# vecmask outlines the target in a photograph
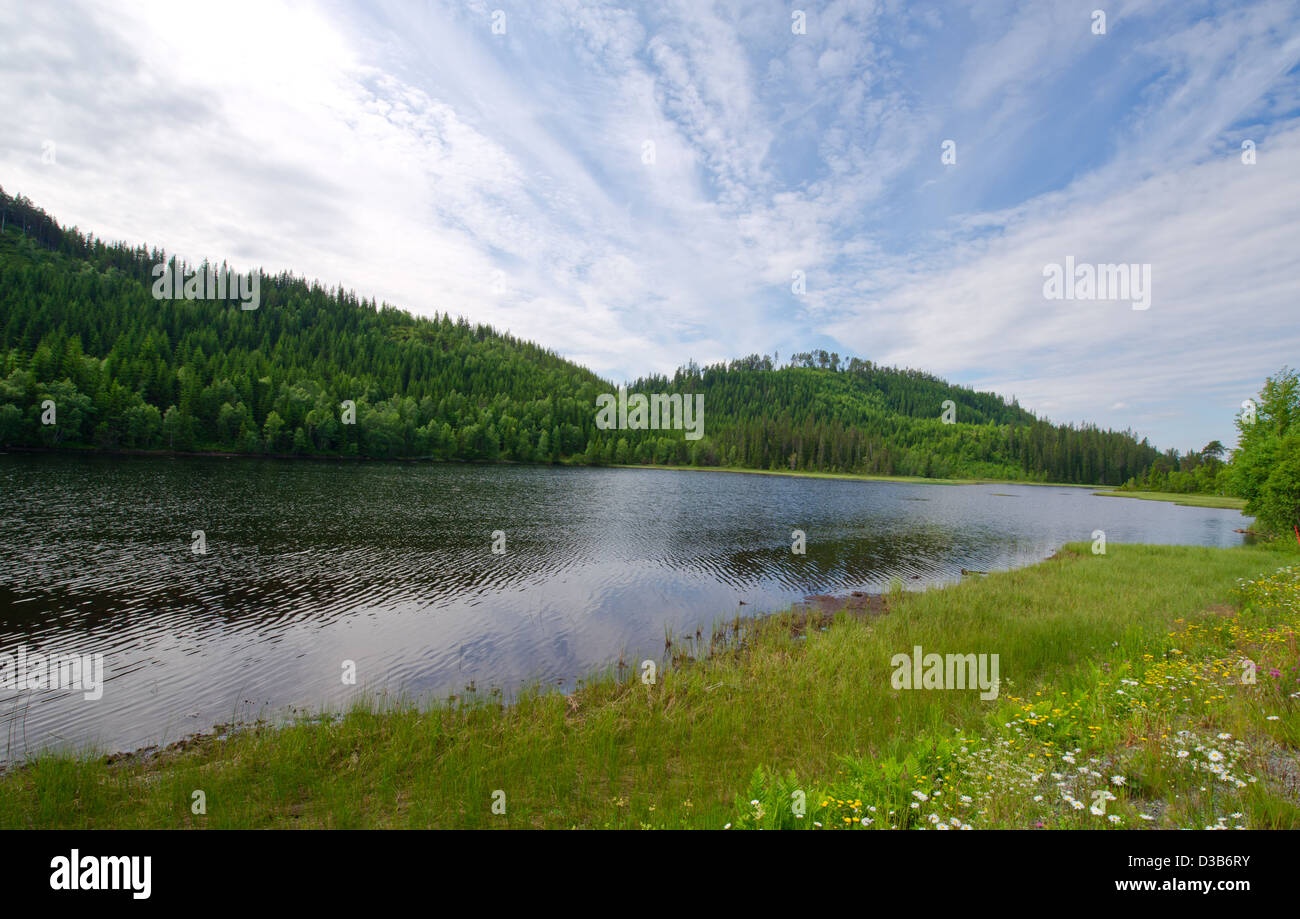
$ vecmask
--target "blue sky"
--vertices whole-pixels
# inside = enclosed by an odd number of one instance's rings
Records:
[[[537,341],[616,380],[744,355],[822,348],[920,369],[1010,397],[1051,419],[1132,428],[1164,448],[1233,440],[1232,415],[1272,371],[1298,361],[1300,285],[1300,6],[1293,2],[659,3],[640,5],[564,2],[299,4],[260,0],[214,4],[5,4],[0,7],[0,185],[97,234],[336,282],[419,313],[451,311]],[[1140,311],[1123,302],[1045,300],[1042,267],[1065,260],[1152,265],[1151,309]],[[1256,162],[1242,162],[1242,140],[1254,141]],[[956,163],[941,162],[944,141],[955,143]],[[805,12],[806,33],[792,31],[793,11]],[[806,277],[804,294],[791,291],[794,271]]]

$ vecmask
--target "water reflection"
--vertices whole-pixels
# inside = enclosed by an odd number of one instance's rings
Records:
[[[963,568],[986,571],[1029,563],[1103,528],[1109,541],[1237,545],[1244,520],[1237,512],[1098,497],[1083,489],[1004,486],[929,486],[694,472],[289,461],[3,455],[0,461],[0,648],[105,653],[105,698],[90,704],[74,692],[0,690],[0,758],[50,745],[123,749],[167,741],[239,717],[281,713],[288,707],[344,706],[360,689],[341,684],[342,661],[354,661],[363,687],[413,694],[458,692],[469,682],[508,690],[537,681],[563,686],[618,659],[658,656],[666,627],[679,634],[735,616],[780,608],[811,594],[885,590],[894,577],[913,587],[958,580]],[[494,530],[508,534],[505,555],[490,552]],[[793,530],[806,533],[806,555],[791,553]],[[204,530],[207,554],[191,552],[193,530]]]

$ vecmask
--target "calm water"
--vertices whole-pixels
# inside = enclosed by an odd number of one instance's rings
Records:
[[[87,702],[78,690],[0,690],[0,759],[16,759],[44,746],[125,750],[172,740],[235,718],[278,717],[293,708],[340,707],[365,688],[421,696],[459,692],[472,680],[481,690],[541,681],[564,687],[627,654],[630,661],[662,655],[666,626],[680,634],[731,616],[781,608],[810,594],[884,590],[895,575],[912,587],[959,580],[961,567],[985,571],[1029,564],[1101,528],[1109,540],[1229,546],[1240,543],[1238,512],[1096,496],[1083,489],[1018,486],[934,486],[689,472],[275,461],[0,455],[0,653],[104,653],[104,698]],[[807,555],[792,555],[790,534],[796,527],[807,532]],[[343,660],[356,661],[357,687],[342,684]],[[207,554],[191,552],[194,530],[206,534]],[[495,530],[506,533],[506,554],[491,553]]]

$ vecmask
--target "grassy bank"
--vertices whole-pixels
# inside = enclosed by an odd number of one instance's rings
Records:
[[[1245,499],[1236,497],[1204,494],[1185,494],[1161,492],[1112,490],[1095,492],[1098,496],[1137,498],[1135,499],[1169,502],[1184,506],[1219,508],[1242,510],[1246,503]]]
[[[1286,575],[1234,597],[1238,579],[1258,579],[1297,559],[1294,552],[1258,547],[1228,549],[1111,545],[1106,556],[1092,556],[1082,543],[1037,566],[973,579],[945,589],[893,595],[886,615],[802,621],[790,615],[721,627],[713,637],[727,649],[698,662],[660,672],[655,685],[607,676],[571,696],[527,695],[512,707],[462,699],[431,710],[353,711],[340,720],[244,732],[150,758],[111,763],[50,755],[0,777],[0,827],[711,827],[759,825],[878,827],[958,823],[976,826],[1202,826],[1224,818],[1231,825],[1300,827],[1296,647],[1300,621],[1300,587]],[[966,691],[901,691],[891,688],[891,656],[919,645],[932,652],[1000,654],[1001,695],[992,702]],[[1073,806],[1098,788],[1115,794],[1105,819]],[[1246,655],[1257,663],[1257,682],[1240,684],[1237,660]],[[790,811],[795,790],[807,796],[805,817]],[[207,814],[191,813],[195,790],[205,793]],[[1234,782],[1217,779],[1209,769],[1222,763]],[[504,792],[505,814],[492,813],[497,790]]]
[[[861,481],[877,481],[918,484],[963,485],[993,484],[1085,488],[1096,488],[1100,486],[1021,480],[977,478],[944,478],[913,476],[876,475],[844,473],[829,473],[813,471],[778,470],[765,470],[731,467],[675,465],[635,465],[623,464],[612,467],[620,468],[679,471],[699,471],[791,477]]]

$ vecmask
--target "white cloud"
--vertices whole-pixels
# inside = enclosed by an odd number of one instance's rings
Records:
[[[1077,4],[995,3],[944,17],[906,5],[835,2],[809,9],[807,35],[791,34],[789,8],[773,1],[714,8],[688,3],[634,7],[564,0],[508,11],[506,35],[491,34],[492,5],[321,5],[264,0],[216,4],[0,6],[0,183],[98,235],[319,278],[424,313],[445,309],[537,341],[612,377],[671,371],[679,363],[827,344],[1001,391],[1058,418],[1141,426],[1164,444],[1222,436],[1233,407],[1295,349],[1296,259],[1288,245],[1296,214],[1298,11],[1285,2],[1260,2],[1199,19],[1177,3],[1115,3],[1105,37],[1093,36]],[[1043,301],[1041,266],[1070,254],[1082,261],[1152,263],[1153,308]],[[1235,160],[1242,129],[1260,143],[1256,167]],[[958,138],[959,166],[939,164],[940,140]],[[791,295],[791,271],[806,272],[808,295]],[[1215,399],[1227,405],[1222,422],[1198,416]],[[39,161],[45,139],[57,142],[57,166]],[[643,141],[655,142],[655,164],[641,162]]]

